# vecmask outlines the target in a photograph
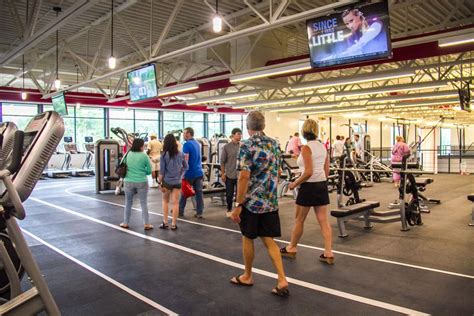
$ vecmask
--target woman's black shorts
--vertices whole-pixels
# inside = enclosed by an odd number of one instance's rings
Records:
[[[258,237],[280,237],[281,233],[279,215],[278,211],[271,212],[265,213],[253,213],[249,211],[244,207],[242,207],[242,211],[240,215],[241,222],[239,224],[242,234],[246,237],[250,239],[254,239]]]
[[[171,191],[173,189],[181,189],[181,183],[172,185],[173,184],[169,184],[163,181],[162,184],[162,186],[166,189]]]
[[[302,206],[317,206],[326,205],[330,204],[327,181],[322,181],[320,182],[306,182],[301,184],[299,188],[297,197],[296,204]]]

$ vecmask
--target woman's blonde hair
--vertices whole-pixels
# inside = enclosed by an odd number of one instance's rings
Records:
[[[306,119],[303,124],[301,132],[302,132],[303,137],[307,140],[313,140],[317,138],[318,136],[319,130],[319,126],[317,122],[315,120],[311,119]]]
[[[403,136],[396,136],[396,141],[398,142],[403,141],[404,142],[405,141]]]

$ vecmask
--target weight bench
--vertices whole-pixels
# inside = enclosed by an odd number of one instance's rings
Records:
[[[474,226],[474,205],[473,208],[471,218],[471,223],[469,223],[469,226]],[[470,194],[467,197],[468,200],[474,203],[474,193]]]
[[[422,192],[426,191],[426,186],[434,182],[435,181],[431,178],[427,178],[419,177],[414,179],[416,179],[416,185],[418,189],[418,194],[420,205],[422,208],[422,212],[429,213],[431,213],[430,212],[429,208],[424,204],[439,204],[442,202],[438,199],[434,199],[426,197]]]
[[[203,191],[203,198],[207,198],[205,197],[211,198],[211,202],[212,202],[214,198],[219,198],[221,201],[222,205],[226,205],[226,191],[225,187],[214,187],[210,188],[204,188]],[[196,208],[195,198],[194,197],[190,200],[192,200],[193,207]]]
[[[339,230],[339,237],[344,238],[348,236],[346,232],[345,225],[345,221],[354,218],[358,218],[363,216],[365,224],[364,228],[368,229],[372,228],[370,219],[371,211],[380,206],[380,202],[365,201],[360,203],[359,203],[341,207],[338,209],[331,211],[331,215],[337,218]]]

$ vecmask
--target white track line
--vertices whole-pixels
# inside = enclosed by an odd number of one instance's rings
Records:
[[[46,246],[54,251],[67,258],[89,271],[93,273],[107,281],[111,283],[122,290],[154,308],[163,312],[169,315],[178,315],[178,314],[148,298],[141,294],[133,290],[121,283],[110,277],[95,269],[83,262],[75,258],[52,245],[28,231],[22,228],[22,232]]]
[[[357,258],[396,265],[418,269],[432,272],[445,274],[460,277],[471,279],[474,279],[474,275],[463,274],[454,272],[416,265],[395,261],[362,255],[339,251],[333,250],[334,253],[340,254]],[[201,223],[178,218],[178,221],[180,221],[192,224],[235,233],[241,234],[241,232],[237,230],[206,224]],[[64,190],[67,194],[78,196],[87,199],[93,200],[112,205],[120,207],[125,207],[125,205],[112,202],[91,197],[71,192],[69,191],[74,188],[72,188]],[[297,245],[300,247],[317,250],[324,250],[324,248],[309,245],[301,244],[301,243]],[[275,239],[275,241],[287,244],[289,244],[289,241],[279,239]],[[159,216],[163,216],[162,214],[154,212],[150,212],[148,213]],[[141,212],[141,209],[137,208],[131,208],[135,211]]]
[[[124,229],[118,226],[71,210],[63,207],[59,206],[34,198],[29,198],[35,201],[70,214],[80,217],[125,233],[145,239],[204,258],[223,264],[244,270],[244,265],[212,255],[177,244],[166,241],[158,238],[145,235],[128,229]],[[288,277],[287,279],[289,283],[310,289],[325,293],[361,303],[409,315],[430,315],[425,313],[400,306],[372,299],[333,289],[321,286],[293,278]],[[252,272],[258,274],[272,278],[277,279],[277,274],[260,269],[254,268]]]

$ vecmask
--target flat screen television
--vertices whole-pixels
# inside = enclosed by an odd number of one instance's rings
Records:
[[[391,45],[389,17],[387,0],[382,0],[368,4],[356,5],[339,13],[313,19],[307,21],[307,28],[310,56],[310,63],[313,68],[322,68],[392,57]]]
[[[460,102],[460,106],[461,110],[468,111],[466,112],[471,112],[471,107],[470,100],[471,96],[470,95],[470,91],[469,84],[466,84],[468,85],[464,88],[458,89],[458,91]]]
[[[54,111],[55,111],[62,116],[67,116],[68,114],[68,112],[65,97],[63,93],[60,94],[53,97],[52,98],[52,103]]]
[[[153,65],[148,65],[141,68],[130,71],[127,75],[129,88],[130,98],[131,102],[139,101],[150,98],[157,97],[158,95],[158,90],[156,78],[156,73],[155,64],[151,64]]]

